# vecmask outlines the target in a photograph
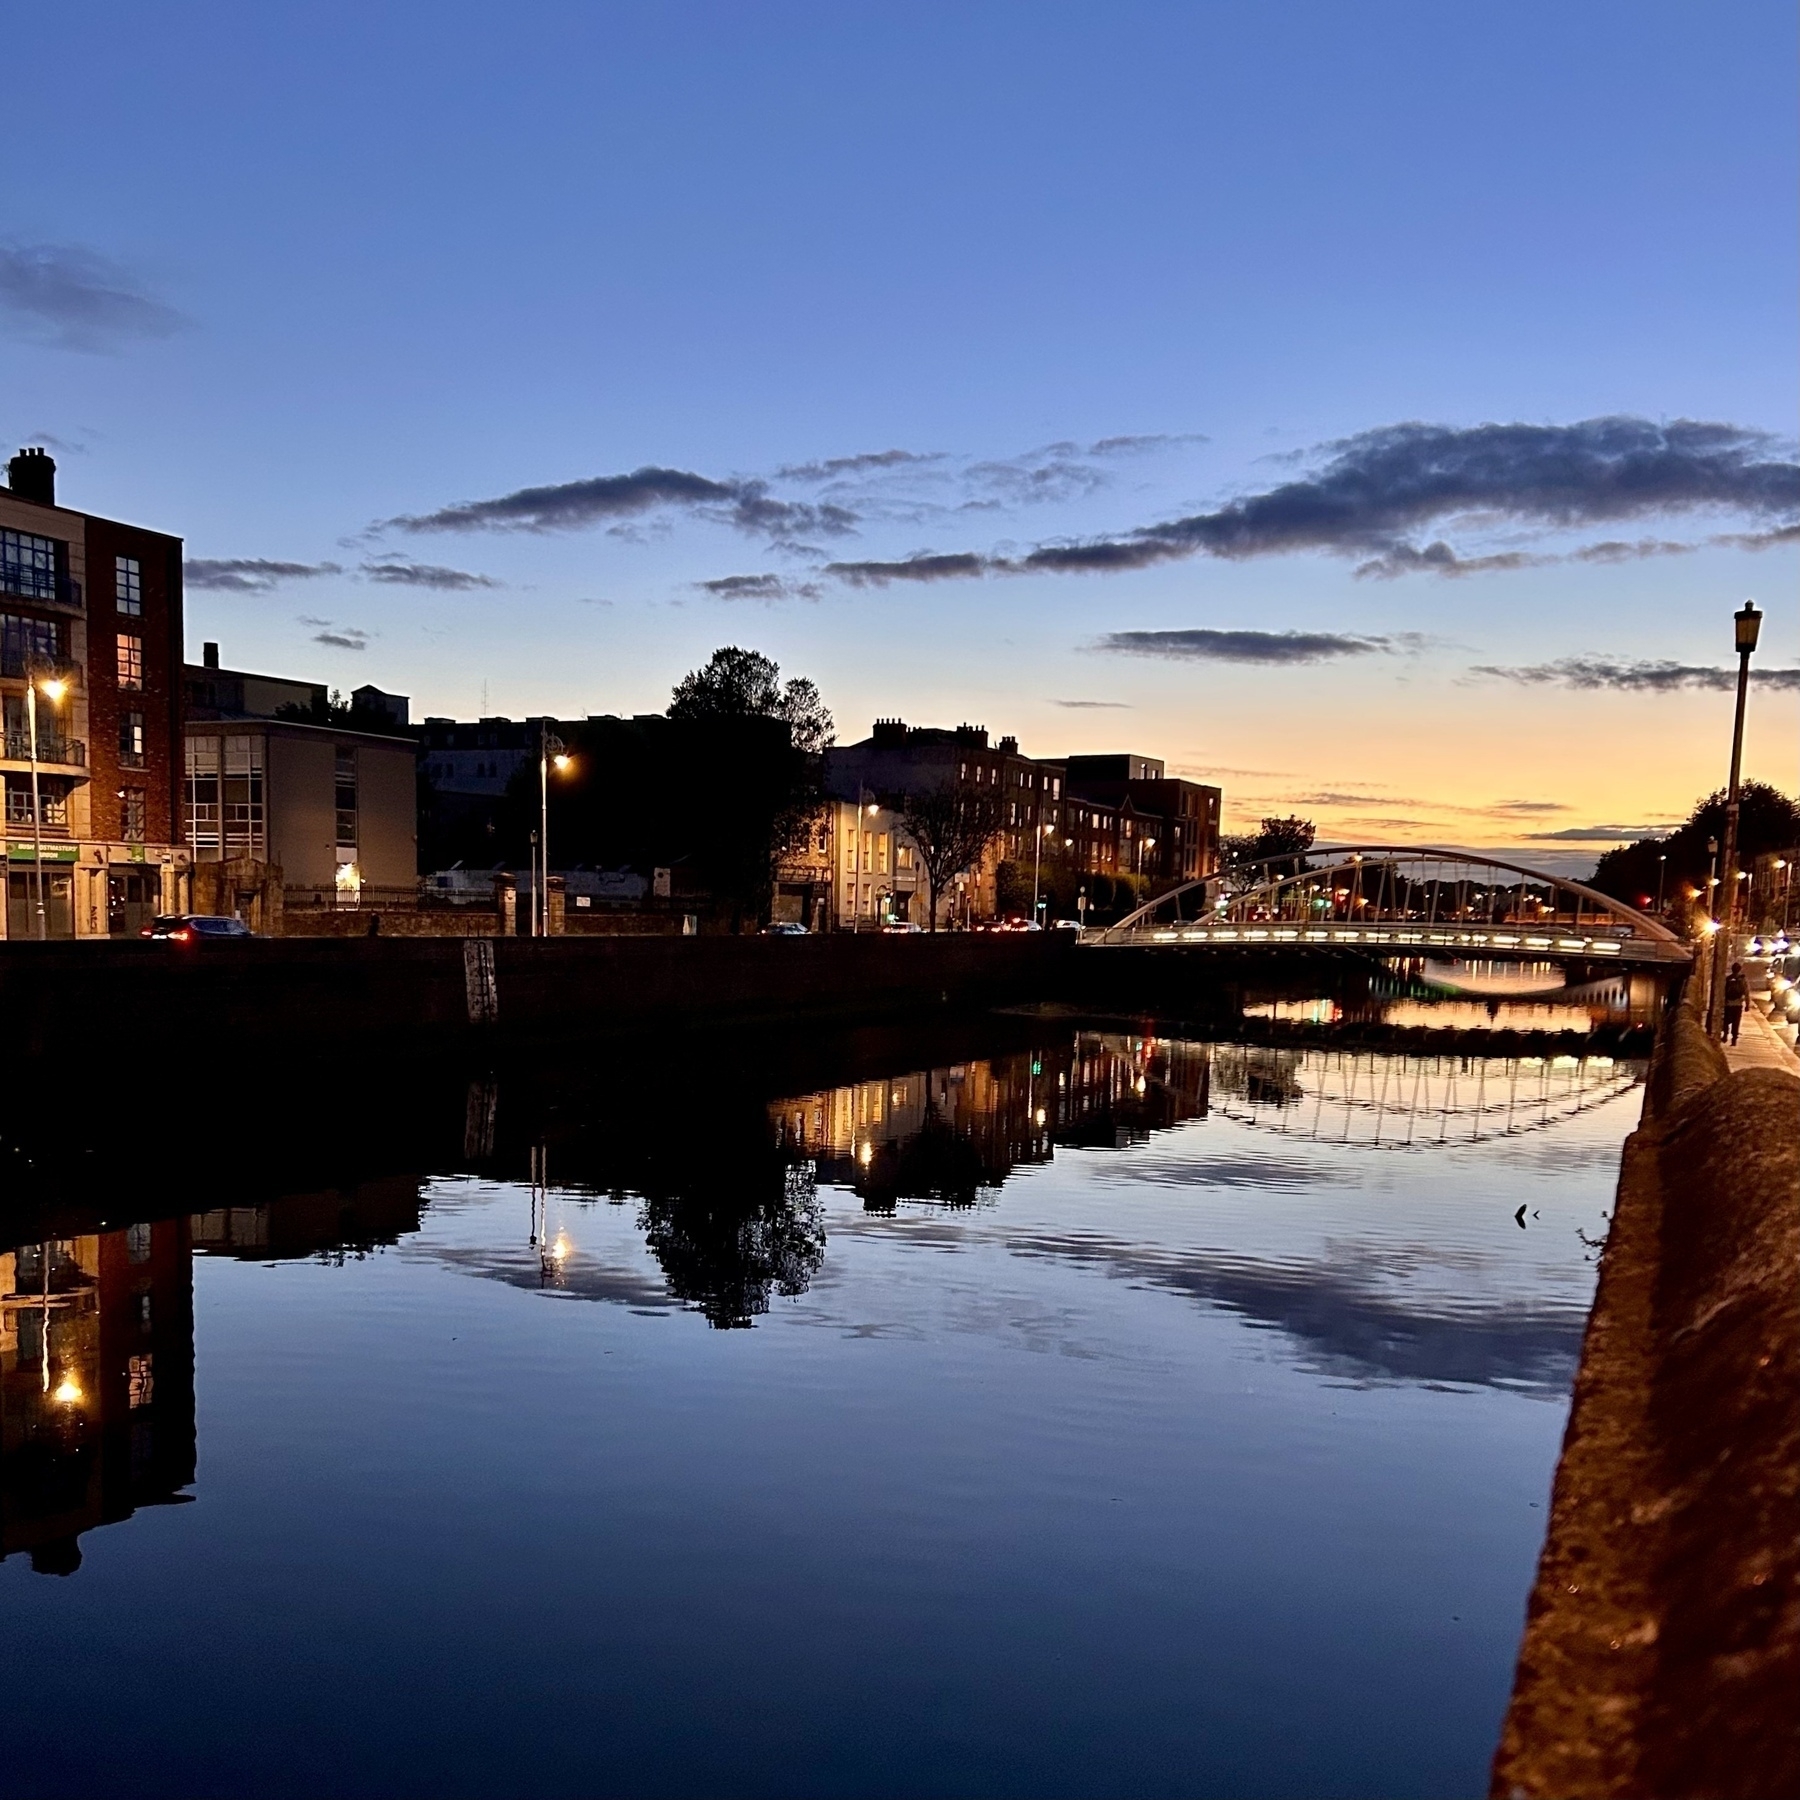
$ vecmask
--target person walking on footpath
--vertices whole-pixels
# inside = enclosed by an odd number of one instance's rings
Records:
[[[1741,962],[1733,962],[1726,980],[1723,996],[1723,1041],[1734,1046],[1738,1044],[1742,1014],[1748,999],[1748,986]]]

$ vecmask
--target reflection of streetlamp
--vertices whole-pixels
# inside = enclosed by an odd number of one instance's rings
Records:
[[[1708,1009],[1709,1030],[1718,1037],[1722,1026],[1724,973],[1734,948],[1738,901],[1737,860],[1741,763],[1750,658],[1757,646],[1761,616],[1753,602],[1748,601],[1734,616],[1734,639],[1739,661],[1723,852],[1723,877],[1725,889],[1722,930],[1716,942]]]
[[[37,934],[40,940],[47,938],[47,924],[43,880],[42,808],[40,791],[36,696],[40,688],[53,707],[59,704],[67,691],[67,683],[59,678],[40,679],[28,667],[26,696],[27,704],[31,794],[34,841],[34,875]]]

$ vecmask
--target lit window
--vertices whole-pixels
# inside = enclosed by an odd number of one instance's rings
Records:
[[[147,1352],[130,1356],[127,1363],[128,1383],[128,1402],[130,1409],[134,1410],[150,1406],[154,1400],[153,1354]]]
[[[143,610],[141,566],[137,558],[118,556],[115,560],[115,602],[117,611],[122,615],[141,616]]]
[[[118,751],[120,766],[134,768],[145,766],[145,730],[143,712],[129,711],[120,716]]]
[[[142,690],[144,683],[143,640],[141,636],[130,634],[120,634],[117,639],[116,668],[118,686],[123,689]]]

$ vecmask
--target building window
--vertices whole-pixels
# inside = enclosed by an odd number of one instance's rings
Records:
[[[130,634],[120,634],[117,639],[116,669],[118,686],[123,689],[140,690],[144,687],[143,641],[141,636]]]
[[[138,768],[145,766],[145,733],[143,712],[129,711],[120,716],[118,754],[121,767]]]
[[[260,736],[236,735],[224,738],[221,780],[221,809],[224,857],[266,861],[263,740]]]
[[[139,1266],[150,1260],[153,1237],[151,1224],[140,1221],[128,1227],[125,1236],[128,1263]]]
[[[878,835],[876,842],[876,872],[880,874],[889,873],[889,860],[891,835],[885,832]]]
[[[220,860],[220,741],[214,737],[188,740],[185,753],[187,822],[188,837],[197,861],[207,862]]]
[[[141,843],[147,840],[147,798],[145,788],[128,787],[120,790],[120,808],[121,836],[127,843]]]
[[[14,530],[0,530],[0,586],[6,591],[28,599],[54,601],[67,597],[67,586],[59,580],[60,543],[56,540]]]
[[[127,1362],[129,1409],[136,1410],[154,1405],[154,1385],[153,1352],[130,1355]]]
[[[115,560],[115,606],[120,615],[141,616],[143,612],[141,566],[138,559],[119,555]]]
[[[358,841],[358,801],[357,754],[354,748],[339,748],[336,753],[335,797],[336,815],[336,844],[355,848]]]
[[[16,678],[24,677],[29,666],[60,666],[65,662],[61,622],[11,614],[0,614],[0,674]]]

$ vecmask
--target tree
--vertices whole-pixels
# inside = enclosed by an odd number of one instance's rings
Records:
[[[1290,814],[1286,817],[1264,817],[1258,833],[1225,837],[1221,841],[1221,852],[1226,867],[1266,861],[1274,863],[1273,874],[1297,873],[1307,852],[1311,849],[1316,836],[1314,823]]]
[[[1689,890],[1696,892],[1703,910],[1706,883],[1713,858],[1706,846],[1711,839],[1723,844],[1727,794],[1723,788],[1698,801],[1688,819],[1663,838],[1644,838],[1606,852],[1600,859],[1589,885],[1637,907],[1651,908],[1660,889],[1667,907],[1680,917],[1689,913]],[[1769,784],[1750,780],[1741,787],[1738,843],[1740,866],[1748,867],[1757,855],[1780,852],[1800,845],[1800,804]]]
[[[949,882],[976,869],[1003,826],[999,797],[948,783],[904,797],[898,810],[899,826],[917,850],[927,886],[929,929],[935,933],[938,926],[938,897]]]
[[[716,650],[703,668],[691,672],[675,687],[667,714],[673,721],[755,717],[779,720],[789,726],[792,746],[807,758],[819,758],[835,741],[834,722],[813,681],[802,677],[781,682],[779,665],[761,653],[729,645]]]

